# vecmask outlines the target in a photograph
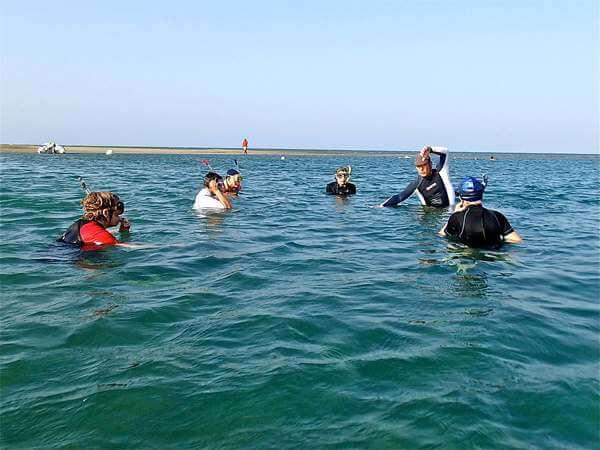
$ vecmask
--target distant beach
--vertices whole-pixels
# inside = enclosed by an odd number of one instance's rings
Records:
[[[212,148],[208,147],[204,148],[182,147],[139,147],[117,146],[100,146],[64,145],[66,153],[79,154],[103,154],[110,150],[115,154],[204,154],[243,155],[243,150],[240,148]],[[277,149],[249,149],[248,155],[283,155],[306,156],[340,156],[347,155],[358,156],[362,155],[369,156],[388,156],[413,154],[416,150],[398,151],[376,151],[354,150]],[[20,144],[0,144],[0,152],[17,153],[37,153],[38,145]]]
[[[67,154],[103,154],[112,149],[112,154],[167,155],[235,155],[244,156],[242,148],[188,147],[152,147],[64,145]],[[323,149],[249,149],[247,156],[312,156],[331,157],[335,156],[358,157],[388,157],[413,158],[418,149],[402,150],[345,150]],[[587,159],[598,159],[600,155],[596,153],[548,153],[496,152],[466,152],[452,149],[452,159],[469,160],[489,159],[493,155],[495,160],[510,158],[520,155],[519,159],[541,160],[582,158]],[[0,153],[19,153],[23,154],[36,153],[39,145],[23,144],[0,144]]]

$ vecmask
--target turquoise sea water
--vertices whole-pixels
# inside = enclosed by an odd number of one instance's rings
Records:
[[[402,189],[413,177],[412,160],[401,157],[348,157],[252,156],[240,159],[245,180],[244,191],[230,212],[201,216],[190,209],[203,172],[199,160],[207,158],[222,173],[233,163],[229,156],[147,155],[77,155],[53,156],[1,154],[1,172],[1,444],[3,448],[563,448],[597,448],[600,436],[599,255],[599,159],[589,156],[497,155],[497,162],[474,154],[452,154],[451,171],[455,185],[462,176],[490,174],[486,206],[502,211],[526,241],[494,251],[473,251],[435,236],[450,213],[420,207],[415,197],[399,208],[369,208]],[[53,243],[55,238],[79,215],[79,174],[95,189],[119,192],[133,227],[128,242],[154,245],[143,249],[112,248],[85,253]],[[335,166],[351,163],[358,196],[344,200],[322,194]]]

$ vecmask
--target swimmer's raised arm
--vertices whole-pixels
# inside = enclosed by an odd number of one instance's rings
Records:
[[[448,155],[448,149],[445,147],[425,147],[429,149],[428,153],[432,153],[438,155],[439,157],[439,161],[436,167],[437,170],[441,172],[445,165],[447,161]]]

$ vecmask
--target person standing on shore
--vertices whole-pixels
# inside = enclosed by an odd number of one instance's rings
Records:
[[[400,193],[389,198],[379,206],[384,207],[395,206],[404,201],[415,192],[423,205],[435,207],[447,207],[455,204],[454,190],[450,182],[448,166],[448,150],[443,147],[434,147],[426,146],[417,155],[415,159],[415,166],[418,176],[416,180],[412,182]],[[439,164],[433,170],[430,154],[434,154],[439,156]]]
[[[242,142],[242,147],[245,155],[249,154],[248,153],[248,142],[247,138],[244,138]]]
[[[450,217],[447,223],[439,232],[439,236],[447,236],[470,247],[498,247],[504,243],[522,243],[522,237],[516,232],[502,213],[484,208],[482,204],[482,198],[486,185],[486,176],[483,183],[474,177],[464,178],[459,188],[459,195],[461,202],[456,206],[455,211]]]

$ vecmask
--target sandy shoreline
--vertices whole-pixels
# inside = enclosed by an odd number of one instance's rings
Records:
[[[111,149],[113,154],[181,154],[200,155],[204,154],[243,155],[242,149],[207,148],[157,147],[131,147],[109,146],[64,146],[67,154],[104,154]],[[414,154],[414,151],[355,151],[333,150],[269,149],[249,149],[248,155],[283,155],[306,156],[340,156],[345,155],[352,156],[358,156],[362,155],[371,156],[388,156]],[[14,144],[0,144],[0,152],[7,153],[37,153],[38,145]]]
[[[111,149],[113,155],[122,154],[153,155],[220,155],[243,156],[242,148],[235,149],[231,148],[207,148],[169,147],[138,147],[116,146],[102,146],[64,145],[67,154],[104,154]],[[406,157],[413,158],[418,150],[331,150],[325,149],[321,150],[313,149],[249,149],[248,156],[254,155],[259,156],[318,156],[325,157],[329,156],[372,157]],[[453,159],[488,159],[492,154],[497,159],[503,159],[510,155],[526,155],[531,158],[552,159],[568,157],[587,158],[595,159],[600,158],[599,153],[573,153],[569,154],[553,153],[486,152],[453,152]],[[0,153],[36,154],[39,146],[27,144],[0,144]]]

